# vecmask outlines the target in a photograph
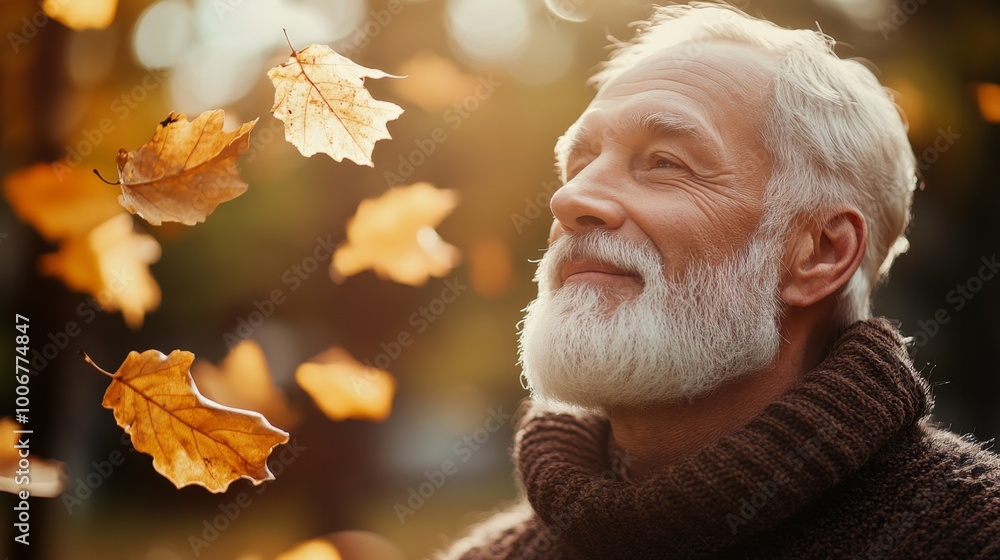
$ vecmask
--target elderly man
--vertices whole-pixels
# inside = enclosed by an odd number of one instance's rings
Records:
[[[524,378],[534,395],[516,434],[515,459],[524,501],[488,521],[454,544],[447,558],[762,558],[1000,558],[1000,461],[979,445],[929,425],[930,396],[907,356],[906,342],[889,321],[870,317],[871,292],[904,245],[914,181],[914,157],[893,99],[861,63],[836,57],[830,39],[813,31],[783,29],[722,5],[660,7],[632,42],[619,47],[595,79],[599,90],[589,107],[556,144],[557,160],[565,184],[553,195],[550,246],[536,272],[540,295],[527,309],[519,344]]]

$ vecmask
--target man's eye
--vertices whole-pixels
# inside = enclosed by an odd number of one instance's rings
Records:
[[[654,161],[654,166],[658,168],[673,168],[680,167],[675,163],[667,159],[660,157],[656,157]]]

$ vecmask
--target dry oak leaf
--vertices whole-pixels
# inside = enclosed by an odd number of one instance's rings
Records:
[[[409,186],[392,188],[378,198],[363,200],[347,226],[347,242],[335,251],[330,270],[331,277],[336,281],[367,269],[373,269],[380,278],[387,278],[399,283],[415,286],[425,285],[428,277],[444,277],[459,261],[458,249],[442,240],[434,228],[457,206],[458,198],[454,191],[436,188],[428,183],[422,182]]]
[[[324,45],[313,44],[299,51],[294,50],[287,61],[270,69],[267,74],[275,88],[275,101],[271,110],[275,117],[285,123],[285,139],[298,148],[301,154],[308,157],[318,153],[325,153],[340,163],[345,157],[361,165],[373,166],[372,153],[377,140],[392,138],[387,129],[387,122],[398,118],[403,112],[402,108],[392,103],[374,99],[364,86],[364,78],[396,77],[379,70],[362,67]]]
[[[115,200],[114,190],[95,181],[90,173],[82,169],[70,166],[62,160],[51,164],[40,163],[14,171],[4,179],[4,193],[11,206],[20,218],[31,225],[49,242],[67,238],[81,236],[114,215],[123,212]]]
[[[89,29],[105,29],[113,22],[116,12],[118,0],[43,0],[42,7],[45,14],[72,29],[79,31]]]
[[[297,382],[328,418],[337,421],[350,418],[383,421],[390,415],[396,384],[394,377],[388,372],[358,362],[345,349],[334,347],[302,364],[296,370],[295,377]]]
[[[194,363],[191,371],[194,381],[206,398],[227,406],[258,411],[276,425],[286,428],[294,427],[299,421],[299,415],[289,407],[285,396],[273,381],[264,353],[256,342],[248,339],[236,344],[217,368],[206,360],[197,359]]]
[[[188,122],[184,114],[171,113],[158,125],[152,139],[132,153],[120,148],[117,158],[117,164],[122,192],[118,200],[123,207],[155,226],[167,221],[191,225],[201,222],[221,203],[235,198],[245,192],[248,186],[239,176],[236,160],[249,146],[249,134],[258,119],[242,124],[238,129],[230,132],[223,132],[224,110],[205,111],[193,121]]]
[[[224,492],[232,481],[245,477],[257,485],[275,478],[266,465],[266,461],[273,448],[288,441],[288,433],[274,427],[259,413],[222,406],[205,398],[199,392],[188,371],[195,356],[188,351],[174,350],[168,357],[153,349],[140,353],[131,351],[116,373],[112,374],[100,368],[84,354],[84,359],[99,371],[111,377],[112,381],[104,396],[102,405],[114,411],[115,420],[131,438],[135,449],[153,456],[154,469],[180,488],[193,484],[202,486],[214,493]]]
[[[159,260],[162,251],[159,244],[151,235],[134,233],[132,216],[120,212],[81,237],[73,238],[61,245],[57,253],[42,255],[39,264],[42,274],[60,278],[72,289],[91,294],[102,308],[107,311],[120,310],[127,325],[133,329],[142,326],[145,313],[158,308],[161,298],[161,290],[149,270],[149,265]]]
[[[15,430],[23,429],[22,425],[8,417],[0,419],[0,491],[16,494],[23,490],[28,491],[31,497],[55,497],[62,493],[66,479],[62,462],[43,459],[30,453],[32,436],[28,434],[16,434]],[[25,468],[19,467],[19,460],[26,458],[20,456],[21,449],[27,449],[29,465]],[[28,445],[19,447],[19,440]]]

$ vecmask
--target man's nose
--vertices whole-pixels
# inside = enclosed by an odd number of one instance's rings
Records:
[[[553,194],[550,203],[551,210],[562,231],[570,233],[584,233],[598,228],[617,229],[625,222],[625,212],[620,204],[614,191],[612,176],[605,162],[598,157]]]

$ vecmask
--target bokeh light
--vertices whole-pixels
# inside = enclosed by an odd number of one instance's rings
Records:
[[[523,49],[529,35],[529,15],[524,0],[507,0],[500,2],[493,0],[450,0],[447,6],[448,31],[462,54],[479,63],[496,63],[510,60]]]
[[[139,62],[147,68],[161,68],[173,66],[179,61],[190,44],[194,36],[194,19],[193,12],[189,4],[180,0],[164,0],[151,5],[143,12],[134,28],[133,39],[134,54]]]

